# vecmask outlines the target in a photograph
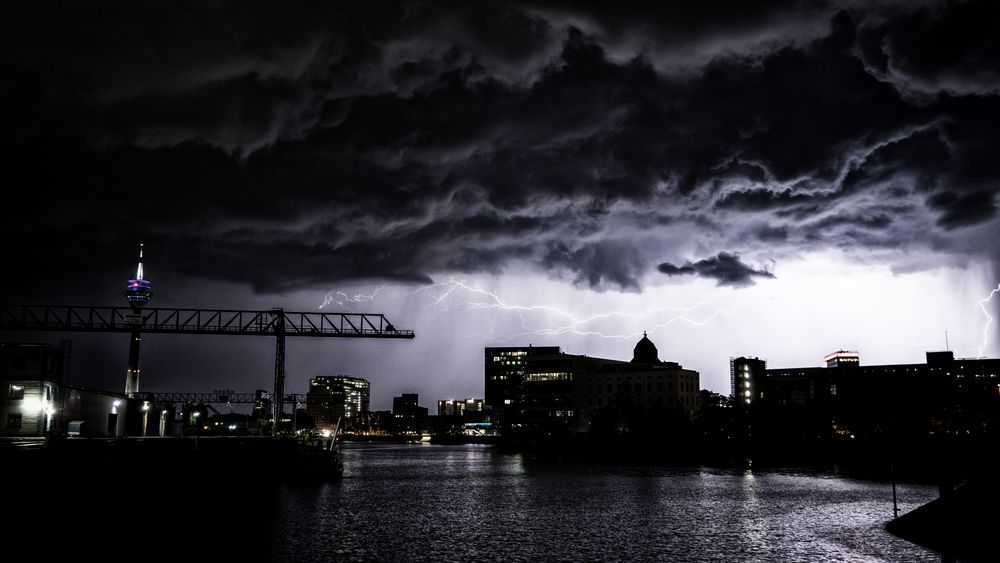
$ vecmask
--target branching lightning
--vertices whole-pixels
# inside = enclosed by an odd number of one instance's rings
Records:
[[[540,304],[521,305],[513,303],[501,297],[498,292],[485,289],[461,279],[450,278],[446,281],[423,286],[404,294],[404,299],[423,297],[428,299],[426,306],[439,313],[456,308],[466,311],[476,311],[493,313],[488,322],[488,336],[499,342],[507,342],[528,336],[577,335],[613,339],[636,339],[641,337],[644,331],[651,333],[679,322],[698,327],[703,326],[722,316],[735,314],[740,304],[730,309],[714,308],[715,298],[700,301],[689,306],[659,306],[635,312],[615,310],[583,316],[556,306]],[[335,304],[342,309],[352,310],[352,304],[373,302],[388,287],[384,284],[375,287],[371,294],[337,290],[327,292],[319,309]],[[509,319],[514,314],[520,321],[520,330],[510,331],[508,324],[502,331],[497,328],[498,324]],[[464,334],[469,337],[476,335]]]
[[[627,319],[636,321],[646,318],[655,317],[665,312],[674,314],[668,318],[642,328],[650,333],[678,322],[684,322],[694,326],[703,326],[720,316],[735,314],[737,307],[731,310],[718,309],[702,315],[693,315],[695,311],[712,305],[712,300],[701,301],[687,307],[664,306],[647,309],[640,313],[619,311],[611,311],[582,317],[560,308],[547,305],[520,305],[508,303],[496,293],[468,284],[461,280],[449,279],[448,281],[429,285],[415,290],[414,294],[439,292],[433,299],[433,306],[446,306],[456,302],[463,307],[472,310],[491,310],[495,312],[493,325],[501,312],[514,312],[520,317],[523,331],[498,339],[503,342],[530,335],[557,335],[568,334],[606,338],[631,339],[640,337],[643,330],[638,329],[625,332],[610,332],[605,328],[599,329],[587,328],[594,323],[610,319]],[[550,314],[565,320],[551,327],[532,329],[526,314],[534,312]],[[457,302],[460,292],[478,297]]]
[[[986,303],[992,299],[994,295],[1000,292],[1000,283],[996,288],[992,290],[987,297],[979,301],[979,305],[984,315],[986,316],[987,320],[983,330],[983,339],[978,351],[977,357],[981,358],[984,357],[984,351],[987,344],[989,329],[993,321],[993,317],[988,312],[986,308]]]
[[[348,303],[372,302],[378,294],[386,288],[386,284],[381,284],[375,288],[371,294],[359,294],[349,295],[342,291],[331,291],[326,294],[322,303],[318,308],[322,309],[333,303],[343,308],[350,309],[351,307]]]

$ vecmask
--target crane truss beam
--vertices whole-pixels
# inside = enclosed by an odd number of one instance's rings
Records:
[[[89,332],[132,332],[138,329],[145,333],[201,334],[236,335],[390,338],[414,339],[414,331],[397,329],[381,314],[347,313],[293,312],[278,309],[258,311],[234,310],[147,308],[137,314],[125,307],[40,306],[0,305],[0,330],[84,331]]]
[[[255,404],[258,399],[257,393],[199,393],[177,392],[156,392],[146,393],[139,393],[140,398],[160,404],[181,404],[185,403],[200,404]],[[305,404],[306,395],[302,394],[285,394],[283,403],[290,404]],[[272,400],[273,393],[266,393],[259,397],[264,400]]]

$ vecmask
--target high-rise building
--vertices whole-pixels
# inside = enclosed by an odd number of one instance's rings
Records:
[[[313,419],[318,429],[333,430],[340,420],[341,428],[350,428],[363,412],[369,411],[370,403],[370,384],[366,379],[341,375],[335,376],[318,376],[311,379],[306,401],[307,412]]]
[[[737,357],[739,358],[730,358],[731,392],[734,401],[739,404],[750,404],[754,391],[754,382],[764,375],[766,368],[766,362],[758,358]]]
[[[500,424],[506,426],[519,423],[524,406],[524,374],[528,359],[537,356],[559,354],[559,347],[534,347],[530,345],[526,347],[485,347],[485,401],[492,409],[494,415]]]

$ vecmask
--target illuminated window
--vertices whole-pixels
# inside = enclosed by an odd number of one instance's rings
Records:
[[[511,399],[505,399],[504,402],[505,405],[510,405],[512,403]]]
[[[527,376],[527,381],[531,382],[552,381],[572,381],[572,374],[565,372],[543,372],[541,373],[532,373]]]
[[[7,418],[7,429],[20,429],[22,426],[22,414],[18,413],[8,413]]]
[[[9,400],[22,400],[24,397],[24,385],[15,385],[11,384],[9,391]],[[17,426],[20,427],[20,425]]]

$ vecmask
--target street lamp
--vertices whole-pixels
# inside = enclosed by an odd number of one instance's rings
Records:
[[[144,401],[142,406],[143,416],[142,436],[146,436],[147,432],[148,412],[150,408],[150,405],[148,401]]]
[[[200,432],[200,426],[198,422],[198,418],[200,415],[200,411],[195,411],[192,415],[195,425],[196,432],[195,435],[195,448],[198,449],[198,439]]]

